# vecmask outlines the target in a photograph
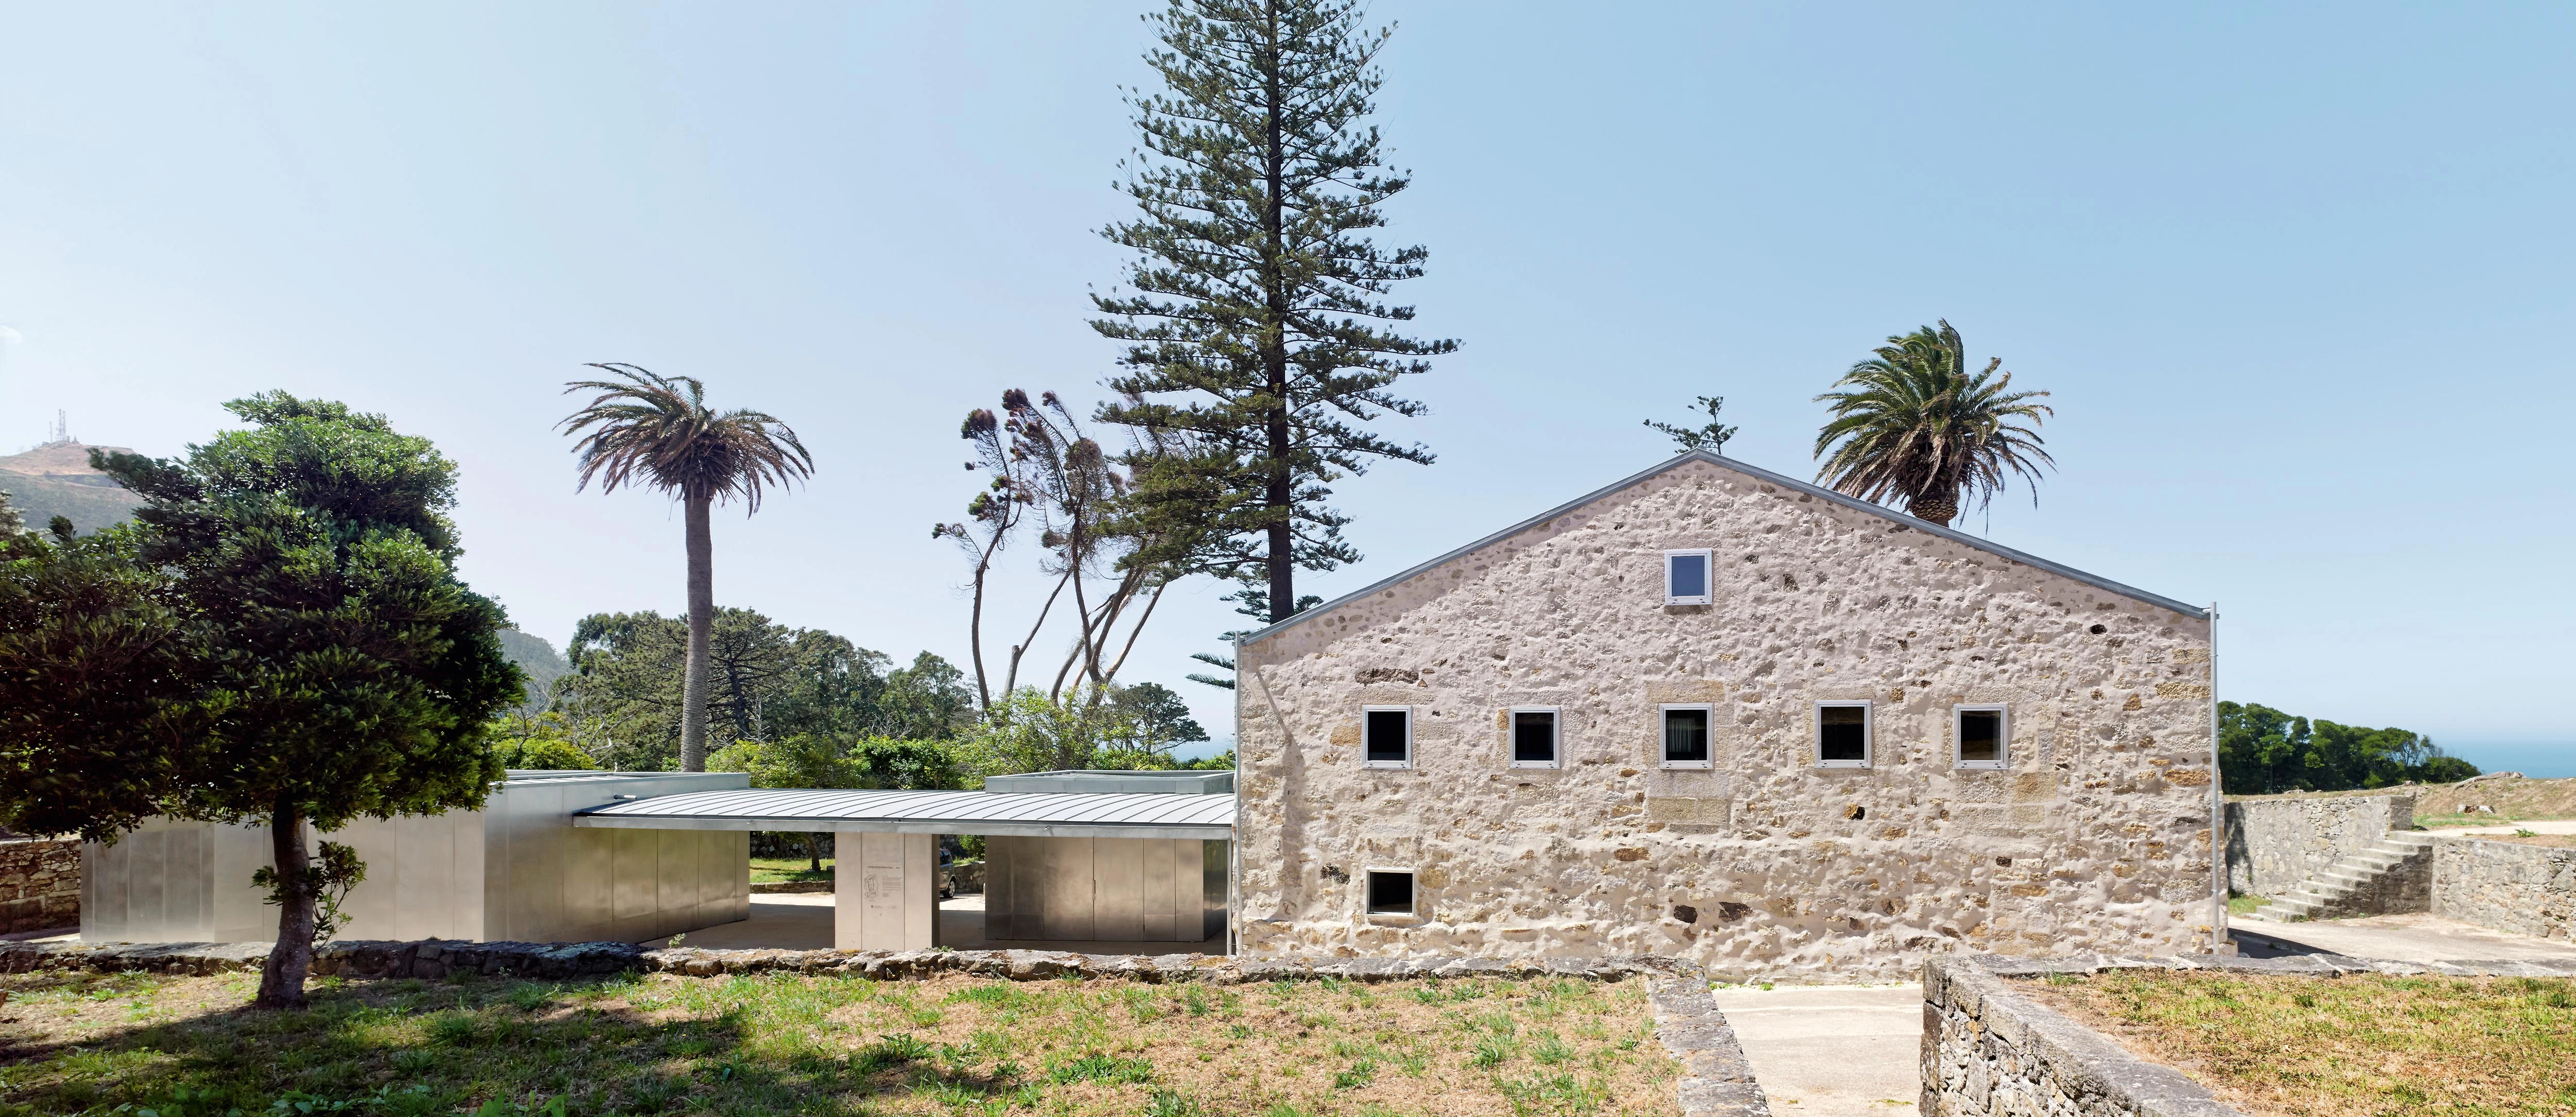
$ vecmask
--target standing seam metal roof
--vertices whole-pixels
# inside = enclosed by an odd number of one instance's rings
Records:
[[[680,793],[617,803],[576,814],[576,826],[628,828],[823,830],[870,830],[915,833],[1205,837],[1229,837],[1235,819],[1236,801],[1233,795],[1192,795],[1140,792],[1116,793],[1010,793],[951,791],[876,791],[755,789]]]
[[[1641,483],[1690,461],[1702,461],[1936,536],[2142,602],[2162,607],[2195,619],[2206,619],[2208,610],[2063,565],[1824,488],[1704,450],[1689,450],[1657,465],[1383,579],[1271,625],[1236,637],[1237,646],[1249,645],[1381,591]]]

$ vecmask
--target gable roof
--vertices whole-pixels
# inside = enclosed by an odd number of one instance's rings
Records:
[[[1703,450],[1687,451],[1645,470],[1371,584],[1235,639],[1238,646],[1254,643],[1403,582],[1694,461],[1709,463],[1780,487],[1817,498],[2104,590],[2196,619],[2207,619],[2207,610],[2041,558],[1831,490]]]

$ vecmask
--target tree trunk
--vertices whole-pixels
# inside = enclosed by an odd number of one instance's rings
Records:
[[[682,714],[681,771],[700,772],[705,771],[707,704],[710,685],[710,652],[712,617],[712,593],[710,517],[711,497],[691,494],[684,500],[687,573],[688,641]]]
[[[1947,493],[1916,496],[1910,499],[1907,511],[1917,518],[1945,527],[1949,525],[1959,509],[1956,495]]]
[[[806,836],[806,842],[809,854],[809,871],[816,874],[821,874],[820,854],[821,834],[809,832]]]
[[[1287,330],[1290,298],[1280,261],[1284,254],[1284,175],[1278,13],[1276,4],[1266,4],[1263,52],[1265,115],[1262,155],[1266,196],[1262,214],[1263,258],[1261,269],[1268,317],[1258,342],[1270,405],[1264,428],[1269,469],[1264,497],[1265,509],[1276,518],[1267,529],[1267,574],[1271,624],[1279,623],[1294,615],[1294,480],[1291,470],[1293,402],[1289,399]]]
[[[299,812],[283,803],[272,812],[271,832],[274,865],[280,879],[282,899],[278,937],[264,966],[255,1005],[262,1008],[301,1009],[307,1006],[305,986],[312,962],[315,925],[315,899],[307,879],[310,860]]]

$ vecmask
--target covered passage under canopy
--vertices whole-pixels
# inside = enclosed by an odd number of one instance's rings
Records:
[[[1236,803],[1229,772],[1193,780],[1197,773],[1084,773],[993,778],[985,791],[738,790],[683,793],[604,805],[575,815],[575,827],[839,833],[833,940],[840,949],[924,949],[937,945],[936,834],[986,836],[986,934],[995,939],[1201,942],[1225,928]],[[1123,790],[1141,786],[1170,787],[1163,791]]]

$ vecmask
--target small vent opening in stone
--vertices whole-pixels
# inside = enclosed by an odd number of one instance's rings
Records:
[[[1367,876],[1367,912],[1374,915],[1411,915],[1415,913],[1415,874],[1408,871],[1369,870]]]

